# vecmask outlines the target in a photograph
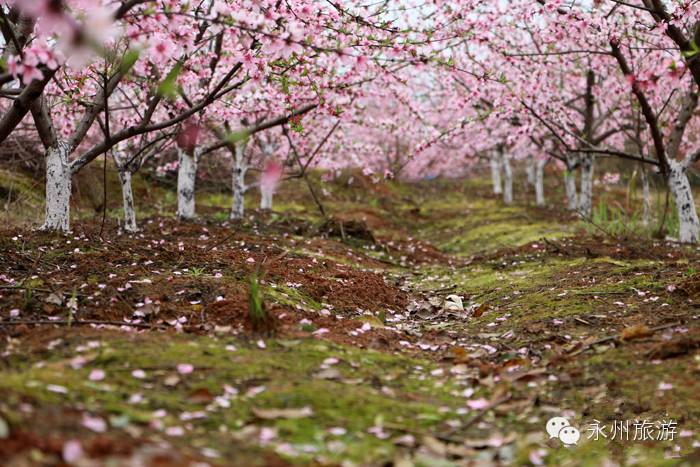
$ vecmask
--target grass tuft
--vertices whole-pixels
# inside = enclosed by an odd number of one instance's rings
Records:
[[[249,318],[253,333],[264,336],[271,336],[275,334],[275,320],[273,316],[267,312],[265,305],[262,291],[257,274],[252,274],[249,280]]]

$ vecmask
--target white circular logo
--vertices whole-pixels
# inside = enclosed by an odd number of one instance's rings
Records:
[[[561,429],[558,436],[562,443],[566,445],[572,445],[577,444],[580,438],[580,433],[578,429],[572,426],[568,426]]]
[[[550,437],[551,438],[557,438],[561,429],[570,426],[570,424],[566,418],[562,417],[552,417],[546,424],[546,430]]]

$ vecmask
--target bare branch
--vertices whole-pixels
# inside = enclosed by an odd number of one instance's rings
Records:
[[[42,70],[44,77],[40,80],[35,80],[25,87],[19,96],[14,100],[12,105],[5,113],[0,121],[0,144],[2,144],[24,118],[30,110],[30,106],[32,101],[42,95],[44,89],[46,85],[51,79],[56,70],[50,70],[42,66]]]
[[[604,149],[586,149],[580,148],[572,152],[585,153],[600,154],[613,156],[625,159],[632,160],[652,165],[659,166],[661,162],[654,160],[645,158],[626,153],[620,151]]]
[[[663,174],[667,174],[669,170],[669,165],[663,139],[663,136],[659,127],[657,117],[645,95],[637,82],[633,80],[632,85],[632,90],[641,106],[642,112],[648,125],[653,140],[657,158],[659,161],[659,165]],[[633,74],[616,40],[611,40],[610,44],[613,55],[616,59],[624,75],[633,77]]]

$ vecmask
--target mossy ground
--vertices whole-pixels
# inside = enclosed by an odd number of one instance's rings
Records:
[[[456,402],[450,394],[456,388],[451,384],[437,384],[428,377],[435,363],[393,356],[375,351],[359,350],[318,340],[270,340],[260,349],[255,342],[207,337],[94,335],[66,332],[58,341],[52,340],[54,350],[38,352],[29,359],[11,358],[0,382],[3,412],[9,413],[9,422],[21,426],[27,421],[8,410],[23,400],[37,404],[77,406],[90,413],[141,431],[153,424],[154,412],[164,410],[159,420],[165,428],[187,426],[186,435],[181,439],[170,437],[172,444],[219,452],[218,462],[238,464],[242,443],[231,444],[228,440],[244,437],[243,441],[259,443],[261,427],[270,428],[277,433],[278,450],[283,454],[293,454],[300,463],[318,456],[331,463],[350,458],[359,463],[370,463],[379,458],[392,457],[398,448],[368,433],[367,428],[385,423],[400,425],[411,431],[433,430],[453,415],[440,407],[456,408]],[[299,419],[260,420],[250,409],[285,409],[310,407],[314,413]],[[107,377],[99,382],[89,381],[90,368],[103,368]],[[175,368],[183,362],[194,366],[192,373],[180,376]],[[330,357],[339,361],[329,366],[337,373],[323,377],[324,363]],[[70,363],[78,355],[86,356],[85,368],[73,369]],[[51,384],[67,388],[66,394],[51,392]],[[138,379],[131,375],[137,368],[146,374]],[[136,402],[132,399],[135,393],[144,397]],[[342,426],[345,434],[331,430]],[[100,344],[90,348],[90,341]],[[36,427],[41,431],[52,427]],[[194,449],[193,456],[201,455]]]
[[[52,289],[75,294],[84,318],[132,319],[136,301],[161,298],[159,331],[2,324],[2,365],[0,369],[0,417],[10,424],[10,439],[0,450],[0,459],[40,464],[59,461],[64,441],[78,438],[91,458],[117,462],[138,459],[154,447],[174,465],[197,461],[225,465],[468,465],[475,461],[488,465],[693,465],[700,443],[700,372],[697,295],[693,291],[699,251],[639,238],[592,237],[578,221],[554,204],[543,210],[522,202],[505,208],[483,180],[373,185],[358,176],[342,178],[323,199],[327,209],[338,218],[364,220],[378,239],[376,246],[362,241],[319,238],[314,229],[322,220],[301,183],[284,188],[272,214],[255,213],[242,225],[217,226],[227,218],[229,196],[205,192],[198,200],[203,220],[183,227],[157,217],[174,211],[172,193],[157,203],[138,207],[145,231],[131,239],[114,235],[114,222],[108,222],[108,243],[100,243],[87,228],[73,238],[51,237],[13,230],[2,241],[3,262],[22,290],[3,289],[2,319],[7,323],[10,308],[18,307],[24,320],[67,317],[65,305],[46,303]],[[674,441],[648,440],[615,440],[589,440],[586,428],[594,420],[605,422],[676,420]],[[260,264],[267,268],[263,289],[266,303],[282,322],[277,337],[260,340],[245,328],[247,278]],[[579,445],[567,448],[547,436],[543,426],[550,417],[564,414],[583,431]],[[467,313],[450,313],[434,308],[425,314],[409,312],[410,304],[453,293],[464,298]],[[96,433],[84,417],[106,421],[106,433]],[[167,323],[186,316],[183,334]],[[95,216],[87,205],[77,210],[79,219]],[[89,379],[94,369],[104,371],[104,378]],[[193,365],[192,372],[177,372],[181,364]],[[382,285],[372,273],[384,275]],[[252,193],[247,205],[258,202]]]

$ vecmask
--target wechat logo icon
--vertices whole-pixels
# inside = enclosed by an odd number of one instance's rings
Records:
[[[565,446],[576,445],[580,438],[580,431],[576,428],[570,425],[569,421],[563,417],[554,417],[546,422],[546,430],[550,437],[551,438],[558,438]]]

